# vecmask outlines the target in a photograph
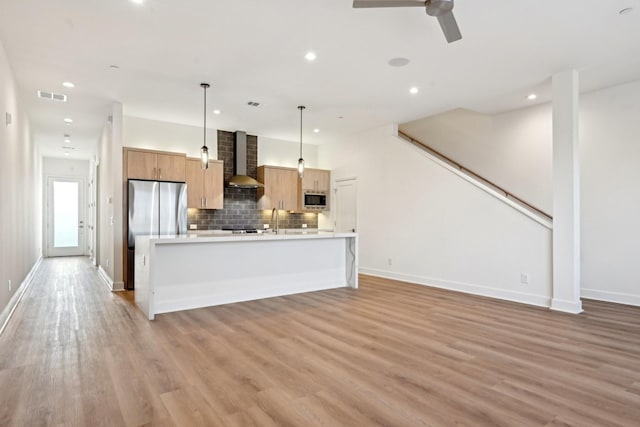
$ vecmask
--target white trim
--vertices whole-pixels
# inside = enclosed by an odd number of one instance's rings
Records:
[[[420,285],[460,292],[505,300],[537,306],[549,308],[551,304],[551,298],[543,295],[531,294],[503,289],[489,287],[482,285],[431,278],[421,276],[405,274],[370,268],[360,268],[359,273],[407,282]]]
[[[109,291],[115,292],[124,291],[124,282],[120,281],[114,282],[106,271],[105,271],[100,264],[98,267],[98,274],[103,280]]]
[[[398,135],[397,130],[397,125],[394,123],[394,131],[392,134],[403,142],[407,143],[418,153],[429,159],[453,173],[457,175],[466,181],[477,187],[516,210],[547,228],[549,229],[553,229],[553,222],[523,207],[494,189],[469,175],[461,171],[425,150],[421,149],[414,144],[409,142],[404,138]]]
[[[592,289],[588,289],[582,288],[581,292],[581,296],[588,299],[598,300],[603,301],[621,304],[629,305],[640,306],[640,295],[606,291]]]
[[[41,255],[36,261],[30,271],[20,285],[0,315],[0,336],[1,336],[18,305],[33,279],[36,271],[39,267],[43,259]]]
[[[574,314],[578,314],[583,311],[582,304],[580,300],[577,301],[565,300],[554,298],[552,300],[550,309],[556,311],[564,312]]]

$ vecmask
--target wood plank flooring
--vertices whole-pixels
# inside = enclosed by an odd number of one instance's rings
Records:
[[[585,313],[575,316],[548,310],[361,275],[359,290],[339,289],[160,315],[151,323],[132,305],[132,293],[110,293],[85,258],[46,258],[0,340],[0,426],[66,425],[172,426],[640,426],[640,308],[584,300]]]

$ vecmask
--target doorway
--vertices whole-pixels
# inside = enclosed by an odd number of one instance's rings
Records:
[[[348,178],[350,179],[336,180],[335,197],[336,211],[335,226],[336,232],[356,232],[357,228],[357,178]]]
[[[62,256],[73,256],[84,255],[85,240],[84,225],[85,210],[84,197],[84,179],[78,178],[47,177],[47,201],[46,205],[47,213],[47,221],[46,240],[47,256],[51,257]]]

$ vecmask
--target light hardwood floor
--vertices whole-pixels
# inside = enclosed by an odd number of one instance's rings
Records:
[[[85,258],[45,259],[0,341],[0,426],[74,425],[329,426],[640,426],[640,308],[585,300],[585,313],[576,316],[552,312],[548,310],[365,276],[360,277],[361,288],[332,290],[160,315],[151,323],[131,304],[132,293],[110,293]]]

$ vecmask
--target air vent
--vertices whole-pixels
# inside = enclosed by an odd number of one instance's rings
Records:
[[[46,99],[61,102],[66,102],[67,100],[67,96],[63,94],[61,94],[50,92],[42,91],[38,90],[37,93],[38,93],[38,97],[42,99]]]
[[[249,101],[247,104],[250,106],[254,107],[258,107],[260,104],[260,103],[252,101]]]

